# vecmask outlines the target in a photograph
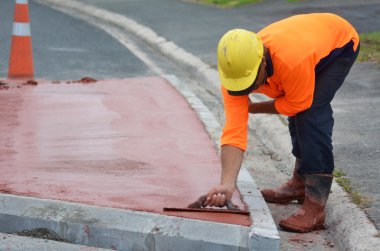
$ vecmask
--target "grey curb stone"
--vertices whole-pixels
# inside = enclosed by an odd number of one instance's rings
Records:
[[[0,250],[15,251],[23,251],[27,250],[32,251],[50,251],[54,250],[65,251],[81,251],[85,250],[92,251],[100,251],[113,250],[111,249],[105,249],[85,246],[72,244],[68,243],[46,240],[34,238],[9,234],[0,233]]]
[[[70,243],[94,247],[123,250],[248,250],[250,246],[258,244],[248,242],[248,238],[251,228],[244,226],[188,219],[151,213],[100,207],[74,203],[3,194],[0,197],[0,232],[7,233],[12,233],[23,230],[30,230],[38,228],[46,228],[55,232],[62,238],[69,241]]]
[[[59,1],[61,0],[38,0],[36,1],[64,11],[70,10],[77,13],[91,16],[122,28],[138,37],[162,53],[169,58],[180,64],[201,81],[211,82],[216,94],[219,89],[219,80],[217,71],[210,67],[197,57],[177,46],[172,42],[158,35],[150,29],[137,23],[133,20],[119,14],[100,9],[95,7],[71,0]],[[326,221],[338,247],[343,250],[377,250],[380,245],[380,238],[374,236],[379,235],[375,227],[362,210],[354,204],[350,202],[348,194],[343,191],[334,181],[331,194],[326,207],[327,212]],[[263,140],[267,147],[273,151],[273,158],[285,162],[285,164],[290,164],[291,158],[287,157],[290,152],[290,142],[286,127],[280,122],[280,117],[272,116],[260,117],[261,122],[257,120],[250,119],[249,126],[255,125],[263,136]],[[261,118],[265,118],[265,126],[263,126],[264,120]],[[259,96],[258,99],[265,99]]]

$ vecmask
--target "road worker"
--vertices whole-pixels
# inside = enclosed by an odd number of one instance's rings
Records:
[[[282,114],[287,116],[292,145],[292,153],[295,158],[295,168],[291,179],[278,188],[260,190],[264,198],[269,203],[288,203],[296,199],[302,205],[293,215],[280,221],[280,226],[285,230],[297,232],[308,232],[323,228],[325,219],[325,206],[330,190],[333,178],[334,162],[332,140],[332,134],[334,122],[331,102],[336,92],[340,88],[358,55],[360,46],[358,33],[346,20],[334,14],[326,13],[314,13],[293,16],[269,25],[257,33],[241,29],[230,30],[222,37],[217,48],[218,66],[226,120],[221,139],[221,160],[222,164],[221,183],[210,189],[204,205],[221,207],[225,205],[226,199],[231,199],[247,145],[248,113]],[[249,93],[261,93],[266,95],[273,100],[262,102],[251,102]]]

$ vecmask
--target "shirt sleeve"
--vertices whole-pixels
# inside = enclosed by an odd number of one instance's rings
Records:
[[[239,148],[245,151],[247,147],[248,119],[249,115],[248,110],[249,104],[249,100],[248,95],[242,96],[234,96],[230,95],[226,89],[222,86],[222,93],[224,101],[225,120],[225,125],[222,133],[221,140],[221,145],[231,145]]]
[[[303,111],[311,107],[313,99],[314,88],[315,82],[315,76],[314,65],[311,59],[307,58],[302,62],[292,69],[284,69],[283,78],[281,79],[284,95],[276,99],[275,103],[275,107],[277,111],[281,114],[288,116],[293,116],[298,113]]]

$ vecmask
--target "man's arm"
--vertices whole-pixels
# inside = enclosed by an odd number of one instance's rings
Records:
[[[237,176],[238,176],[242,163],[243,159],[244,151],[237,147],[229,145],[222,146],[221,155],[222,168],[221,179],[221,184],[212,188],[208,193],[206,203],[205,201],[204,206],[219,206],[221,207],[225,205],[225,199],[231,200],[234,191],[236,187]]]
[[[278,112],[275,107],[275,100],[269,100],[271,101],[266,101],[262,102],[254,103],[250,101],[249,106],[249,113],[256,114],[260,113],[273,114],[278,114]]]
[[[222,170],[221,177],[221,184],[212,188],[207,194],[207,199],[203,206],[225,206],[225,199],[231,200],[234,191],[236,187],[237,176],[238,176],[242,163],[243,159],[244,151],[237,147],[230,145],[223,145],[221,153]],[[278,114],[278,113],[275,107],[275,100],[268,101],[255,103],[249,102],[249,113],[257,113]]]

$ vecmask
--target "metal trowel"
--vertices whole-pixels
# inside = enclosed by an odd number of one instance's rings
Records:
[[[250,212],[241,209],[237,206],[235,205],[229,200],[226,201],[226,208],[228,209],[222,209],[208,208],[203,206],[203,205],[207,198],[207,195],[203,195],[197,199],[194,203],[189,204],[187,208],[186,208],[164,207],[163,210],[166,211],[188,212],[198,212],[219,213],[229,213],[246,215],[250,215]]]

